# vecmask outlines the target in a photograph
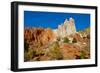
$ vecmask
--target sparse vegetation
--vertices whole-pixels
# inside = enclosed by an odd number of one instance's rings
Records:
[[[69,39],[66,37],[64,37],[63,40],[64,43],[69,43]]]
[[[24,59],[25,57],[24,61],[30,61],[32,59],[34,59],[32,58],[36,55],[36,51],[32,49],[28,49],[28,53],[26,50],[24,53]]]
[[[49,51],[48,54],[51,58],[53,60],[59,60],[63,58],[63,57],[60,51],[60,47],[58,42],[57,41],[55,42],[49,47]]]
[[[85,59],[85,53],[82,51],[81,50],[80,59]]]

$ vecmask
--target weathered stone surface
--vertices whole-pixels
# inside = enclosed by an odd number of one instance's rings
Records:
[[[79,57],[82,50],[79,46],[74,45],[70,44],[64,44],[62,45],[61,46],[61,51],[64,57],[64,59],[76,59],[77,57],[78,55]]]
[[[42,46],[47,44],[54,39],[54,35],[51,29],[35,28],[29,28],[31,29],[26,28],[24,32],[24,40],[30,45],[29,48],[38,47]]]

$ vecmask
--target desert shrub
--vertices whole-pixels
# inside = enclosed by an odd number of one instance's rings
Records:
[[[45,53],[44,49],[37,49],[36,51],[36,55],[44,55]]]
[[[82,51],[81,50],[80,59],[85,59],[85,53]]]
[[[87,47],[86,45],[83,49],[88,52],[90,52],[90,49],[89,44]]]
[[[63,40],[64,43],[69,43],[70,40],[66,37],[64,37]]]
[[[36,52],[36,51],[32,49],[28,49],[28,53],[26,50],[24,53],[24,61],[29,61],[35,56]]]
[[[35,52],[34,56],[32,60],[33,61],[40,61],[42,59],[40,59],[43,55],[44,57],[45,51],[44,49],[36,49]]]
[[[51,58],[53,60],[59,60],[63,58],[62,53],[60,51],[60,47],[58,42],[54,42],[49,48],[49,50],[48,54]]]

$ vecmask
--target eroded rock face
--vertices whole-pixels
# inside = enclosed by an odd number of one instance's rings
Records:
[[[73,18],[71,18],[68,20],[66,19],[63,24],[59,25],[57,31],[58,29],[58,33],[59,37],[63,38],[64,37],[68,36],[72,34],[74,34],[78,31],[76,31],[75,23]]]
[[[82,50],[79,46],[67,44],[63,44],[62,46],[61,44],[61,51],[63,55],[64,59],[76,59],[78,55],[79,57],[80,55],[80,53]]]
[[[84,59],[89,58],[90,58],[90,56],[89,52],[88,52],[84,49],[83,49],[77,45],[71,44],[73,45],[68,44],[64,44],[62,45],[61,46],[61,50],[63,57],[63,59],[79,59],[86,58]]]
[[[29,28],[31,29],[27,28],[26,27],[24,34],[24,40],[30,45],[29,48],[38,47],[48,44],[51,40],[52,42],[54,38],[54,35],[51,29],[47,28],[49,29],[37,28]]]
[[[44,33],[42,34],[43,36],[41,38],[43,44],[46,44],[54,40],[54,36],[55,38],[53,31],[50,29],[45,29]]]
[[[80,35],[79,33],[76,33],[73,35],[70,36],[78,41],[76,42],[80,42],[83,43],[83,39]]]
[[[28,42],[29,41],[32,39],[32,34],[30,30],[31,29],[25,29],[24,32],[24,40]]]

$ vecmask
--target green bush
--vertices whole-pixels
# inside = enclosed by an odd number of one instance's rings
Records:
[[[80,55],[80,59],[85,59],[85,53],[82,51]]]
[[[63,40],[64,43],[69,43],[70,40],[66,37],[64,37]]]
[[[54,42],[49,48],[49,50],[48,54],[51,58],[53,60],[59,60],[63,58],[62,53],[60,51],[60,47],[58,42]]]
[[[36,51],[32,49],[28,49],[28,53],[26,50],[24,53],[24,61],[31,61],[29,60],[33,59],[34,55],[35,57]]]
[[[36,51],[36,55],[44,55],[45,53],[46,52],[42,49],[37,49]]]

